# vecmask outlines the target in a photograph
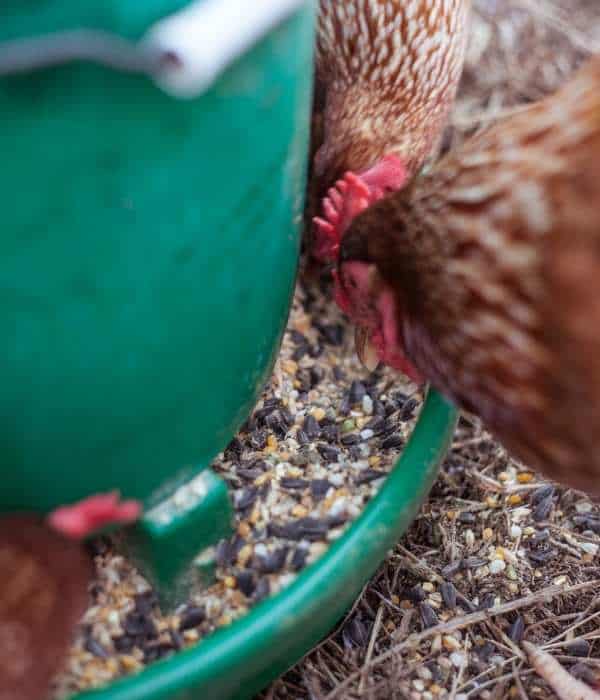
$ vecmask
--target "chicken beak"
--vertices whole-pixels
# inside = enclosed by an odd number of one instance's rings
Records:
[[[369,372],[373,372],[379,365],[379,359],[376,349],[372,343],[369,332],[361,327],[356,327],[355,332],[355,347],[357,355],[361,363]]]

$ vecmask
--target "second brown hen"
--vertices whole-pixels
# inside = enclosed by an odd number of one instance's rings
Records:
[[[343,237],[339,262],[337,298],[343,308],[373,342],[378,359],[427,380],[462,407],[478,414],[516,456],[560,481],[595,494],[600,494],[600,59],[592,59],[559,93],[493,126],[471,140],[404,191],[390,195],[356,218]]]

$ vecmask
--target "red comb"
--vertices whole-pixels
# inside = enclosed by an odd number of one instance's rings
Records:
[[[131,500],[120,502],[118,491],[109,493],[93,495],[75,504],[59,507],[48,516],[48,523],[52,529],[59,532],[70,539],[83,539],[106,525],[117,524],[123,525],[135,522],[141,514],[142,506],[138,501]]]
[[[402,162],[397,156],[387,155],[372,167],[358,174],[348,172],[330,188],[323,202],[323,216],[314,218],[316,238],[313,254],[316,259],[322,262],[334,262],[337,258],[342,237],[352,220],[369,206],[378,201],[388,193],[402,188],[407,178],[407,172]]]
[[[374,201],[370,188],[359,175],[348,172],[328,191],[328,195],[323,199],[323,207],[324,217],[316,217],[313,221],[316,231],[316,241],[313,255],[321,262],[331,262],[336,260],[342,236],[344,232],[354,218],[368,207]]]

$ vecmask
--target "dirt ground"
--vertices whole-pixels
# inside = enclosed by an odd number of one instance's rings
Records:
[[[514,460],[471,419],[463,418],[439,479],[416,521],[330,637],[262,695],[265,700],[299,699],[388,698],[475,700],[528,699],[557,697],[531,665],[521,641],[526,640],[550,654],[589,688],[600,680],[600,560],[600,509],[580,494],[551,485]],[[448,149],[479,127],[556,89],[590,52],[600,51],[600,0],[475,0],[471,39],[463,83],[445,145]]]

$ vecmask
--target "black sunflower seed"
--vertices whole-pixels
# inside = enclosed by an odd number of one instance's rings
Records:
[[[554,503],[552,495],[550,495],[538,502],[533,511],[532,515],[533,519],[537,522],[542,521],[547,519],[553,507]]]
[[[308,438],[311,440],[317,439],[320,435],[321,429],[317,421],[311,414],[305,417],[303,425],[303,429]]]
[[[341,438],[341,444],[345,446],[350,446],[355,445],[361,442],[361,439],[359,435],[355,433],[348,433]]]
[[[338,408],[338,412],[341,416],[345,416],[349,414],[351,409],[351,405],[350,400],[348,395],[345,395],[342,399]]]
[[[355,647],[359,648],[363,648],[368,644],[369,636],[367,627],[361,618],[356,614],[344,627],[342,631],[342,640],[346,649],[350,649]]]
[[[256,430],[250,435],[249,439],[249,443],[250,447],[256,450],[262,450],[266,447],[267,443],[267,432],[264,430]]]
[[[392,449],[399,448],[403,446],[404,442],[403,438],[399,435],[391,435],[383,440],[381,444],[381,449]]]
[[[463,560],[463,567],[469,569],[478,568],[486,564],[488,560],[477,557],[468,557]]]
[[[523,619],[519,614],[512,624],[510,628],[508,636],[513,642],[518,643],[522,641],[524,633],[525,628],[525,624]]]
[[[493,607],[495,603],[495,597],[496,597],[494,593],[486,593],[481,599],[478,606],[478,610],[485,610],[489,609]]]
[[[291,568],[295,571],[299,571],[305,567],[307,561],[308,553],[308,549],[302,547],[298,547],[294,552],[291,559],[290,564]]]
[[[366,394],[366,389],[363,383],[357,380],[354,380],[351,385],[349,392],[349,400],[351,404],[355,404],[360,403]]]
[[[299,445],[302,446],[306,445],[310,443],[310,439],[306,433],[303,429],[299,429],[296,435],[296,439]]]
[[[91,634],[86,634],[84,645],[85,650],[95,656],[99,658],[105,659],[109,658],[109,654],[102,644],[95,639]]]
[[[136,638],[128,635],[123,635],[112,639],[116,652],[126,654],[132,651],[132,650],[136,645]]]
[[[243,449],[242,444],[238,438],[234,438],[227,447],[224,452],[224,456],[225,460],[230,461],[235,461],[239,459],[242,453]]]
[[[588,641],[584,639],[577,639],[566,645],[566,649],[570,655],[581,657],[585,657],[589,656],[590,650],[590,645]]]
[[[427,596],[425,592],[421,586],[417,585],[411,588],[407,588],[402,590],[400,597],[409,600],[414,603],[419,603],[425,600]]]
[[[324,444],[317,445],[317,449],[323,459],[329,462],[337,462],[339,457],[339,453],[337,448]]]
[[[386,476],[386,474],[380,471],[375,470],[371,468],[366,469],[361,471],[358,475],[354,480],[357,485],[361,485],[373,482]]]
[[[531,551],[528,554],[529,558],[534,562],[539,565],[544,565],[554,558],[558,553],[556,549],[542,549]]]
[[[550,485],[543,485],[535,490],[532,494],[530,499],[531,505],[536,505],[542,501],[554,495],[555,491],[554,487]]]
[[[266,556],[261,558],[259,566],[260,572],[264,574],[270,574],[279,572],[284,567],[289,550],[289,547],[282,547],[274,550]]]
[[[243,490],[241,494],[238,498],[235,506],[237,510],[245,510],[254,504],[258,496],[258,487],[251,486]]]
[[[580,662],[573,666],[570,670],[571,675],[578,679],[595,688],[596,688],[598,683],[598,679],[596,675],[592,669],[586,664]]]
[[[441,585],[441,593],[444,603],[449,610],[453,610],[456,608],[457,600],[457,592],[455,586],[450,582],[444,581]]]
[[[463,567],[463,561],[459,559],[451,562],[442,569],[441,573],[444,578],[451,578],[457,574]]]
[[[251,597],[257,587],[256,586],[253,573],[250,571],[241,571],[236,577],[238,589],[247,597]]]
[[[256,587],[254,594],[254,599],[257,603],[262,600],[268,596],[270,592],[270,584],[268,578],[264,577],[259,580]]]
[[[423,624],[425,628],[429,628],[434,626],[438,624],[438,618],[436,613],[434,609],[427,603],[424,602],[419,604],[419,610]]]
[[[303,490],[309,487],[310,482],[304,479],[288,477],[284,477],[280,479],[280,484],[283,489],[290,490]]]
[[[402,407],[400,411],[400,417],[401,421],[405,422],[409,420],[413,417],[415,409],[418,405],[418,401],[414,397],[407,400]]]
[[[180,617],[180,622],[179,629],[182,631],[198,627],[206,618],[206,614],[203,607],[195,606],[188,606]]]
[[[335,425],[327,425],[321,429],[321,438],[325,440],[330,443],[334,443],[338,442],[339,438],[339,428]]]
[[[336,382],[342,382],[346,380],[346,375],[345,373],[339,366],[335,366],[333,369],[333,376]]]
[[[320,500],[324,498],[332,485],[328,480],[324,479],[316,479],[310,482],[311,493],[312,497],[316,500]]]

